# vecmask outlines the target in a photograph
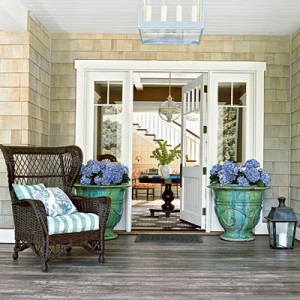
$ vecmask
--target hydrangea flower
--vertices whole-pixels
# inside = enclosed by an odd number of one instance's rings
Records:
[[[103,186],[124,184],[129,182],[130,180],[128,175],[129,171],[128,167],[123,164],[116,162],[89,160],[85,166],[82,166],[79,176],[79,180],[80,184],[85,185],[99,185]]]
[[[260,186],[264,186],[268,185],[271,179],[269,174],[262,169],[258,161],[254,159],[251,159],[246,161],[243,165],[239,165],[231,161],[227,161],[223,164],[214,165],[210,172],[210,184],[217,183],[222,185],[231,184],[237,184],[241,186],[256,185]]]

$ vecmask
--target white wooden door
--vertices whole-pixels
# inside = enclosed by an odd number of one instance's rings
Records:
[[[206,182],[206,165],[207,125],[206,110],[207,88],[207,74],[203,74],[182,88],[182,142],[181,175],[182,184],[181,191],[180,214],[180,218],[183,220],[201,227],[203,230],[205,227],[205,210],[206,204],[205,200]],[[200,141],[198,149],[189,149],[190,146],[185,138],[187,129],[200,139]]]

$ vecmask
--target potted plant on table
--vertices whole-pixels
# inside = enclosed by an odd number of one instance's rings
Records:
[[[239,165],[231,161],[227,161],[223,164],[218,164],[213,166],[210,172],[210,183],[209,188],[213,189],[215,193],[215,211],[221,225],[224,229],[224,233],[220,238],[230,241],[250,241],[255,239],[252,234],[253,228],[257,225],[262,207],[262,193],[267,187],[270,181],[270,175],[261,168],[259,162],[254,159],[246,160],[244,165]]]
[[[116,162],[89,160],[86,165],[82,166],[77,182],[74,186],[78,195],[92,197],[96,197],[107,196],[111,198],[111,207],[106,227],[105,236],[105,240],[117,238],[117,234],[113,230],[114,228],[120,220],[123,212],[123,206],[125,191],[130,185],[128,184],[130,180],[128,174],[129,172],[128,167],[123,164]]]
[[[158,160],[158,165],[160,166],[160,170],[163,178],[169,178],[171,172],[170,163],[174,161],[179,158],[180,158],[181,154],[180,144],[179,144],[173,148],[175,149],[169,150],[167,147],[167,141],[161,142],[163,141],[157,141],[159,147],[152,151],[152,154],[154,158]]]

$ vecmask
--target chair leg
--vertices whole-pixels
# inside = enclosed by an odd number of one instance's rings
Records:
[[[18,258],[18,253],[17,249],[21,248],[20,247],[20,242],[19,241],[15,241],[15,244],[14,251],[12,256],[13,260],[17,260]]]
[[[104,254],[100,254],[98,259],[100,264],[104,264],[105,261]]]

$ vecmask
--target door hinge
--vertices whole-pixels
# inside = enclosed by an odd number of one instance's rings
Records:
[[[203,126],[203,133],[206,134],[207,132],[207,126]]]
[[[207,93],[208,91],[208,86],[206,85],[204,85],[204,93]]]
[[[205,166],[203,169],[203,175],[206,175],[207,171],[207,168]]]
[[[205,216],[206,216],[206,208],[202,208],[202,215]]]

